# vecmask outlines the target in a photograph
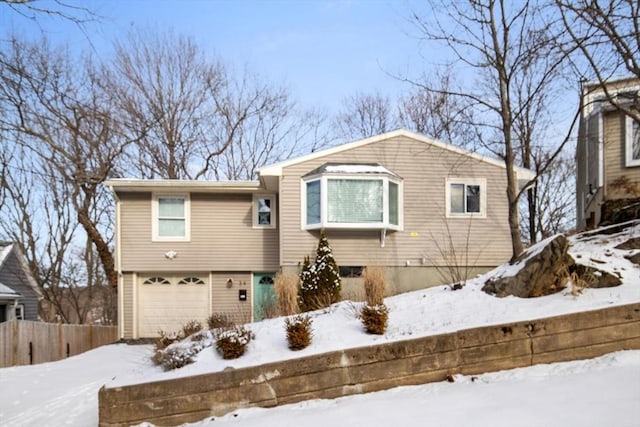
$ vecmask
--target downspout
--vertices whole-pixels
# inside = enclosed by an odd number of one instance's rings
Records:
[[[120,200],[112,185],[109,185],[109,189],[113,196],[116,203],[115,219],[116,231],[115,241],[116,245],[115,249],[116,255],[116,268],[118,279],[117,289],[118,299],[118,309],[117,313],[118,323],[118,334],[120,339],[124,339],[124,299],[123,278],[121,256],[121,234],[120,219],[121,211]]]

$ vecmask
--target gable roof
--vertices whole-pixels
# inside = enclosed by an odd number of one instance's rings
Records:
[[[474,159],[502,168],[506,168],[503,161],[484,156],[428,137],[405,129],[399,129],[393,131],[348,143],[302,156],[259,168],[258,172],[261,177],[272,176],[281,176],[283,172],[283,168],[337,153],[375,143],[385,140],[398,137],[403,137],[427,144],[459,154],[468,156]],[[536,177],[534,172],[524,168],[516,167],[517,180],[526,182]]]
[[[27,263],[20,246],[14,242],[0,241],[0,269],[2,269],[7,261],[9,254],[14,250],[18,264],[27,280],[28,283],[38,297],[42,296],[39,288],[27,265]],[[3,288],[10,289],[7,285],[0,284]],[[16,293],[17,297],[22,295]]]

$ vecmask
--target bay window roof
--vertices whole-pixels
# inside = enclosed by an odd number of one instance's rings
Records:
[[[350,175],[371,174],[377,175],[382,174],[398,178],[400,177],[388,169],[376,163],[327,163],[315,169],[303,176],[304,179],[315,175],[328,174],[346,174]]]

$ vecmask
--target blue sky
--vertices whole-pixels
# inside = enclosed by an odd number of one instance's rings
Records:
[[[67,42],[74,48],[88,47],[90,41],[97,55],[108,55],[112,41],[133,27],[160,29],[171,29],[175,32],[193,36],[206,51],[219,56],[225,63],[240,67],[245,65],[270,81],[287,86],[293,95],[303,105],[323,108],[332,113],[339,108],[341,100],[357,91],[368,92],[379,91],[393,98],[407,86],[388,75],[419,74],[425,65],[420,53],[421,47],[409,18],[412,6],[411,0],[208,0],[186,0],[180,1],[158,0],[94,0],[87,4],[102,17],[101,22],[86,24],[86,35],[73,25],[60,20],[39,16],[38,22],[29,21],[0,4],[0,26],[3,36],[9,32],[36,35],[43,31],[53,40]],[[49,0],[41,0],[36,3],[44,7]],[[72,4],[83,4],[74,0],[66,0]]]

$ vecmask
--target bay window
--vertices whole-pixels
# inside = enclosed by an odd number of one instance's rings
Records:
[[[331,173],[327,166],[303,178],[302,190],[303,194],[303,229],[330,228],[385,229],[400,229],[401,204],[401,180],[391,172],[383,168],[384,172],[380,172],[380,165],[369,171],[365,168],[358,169],[356,173],[347,168],[338,169],[341,173]]]

